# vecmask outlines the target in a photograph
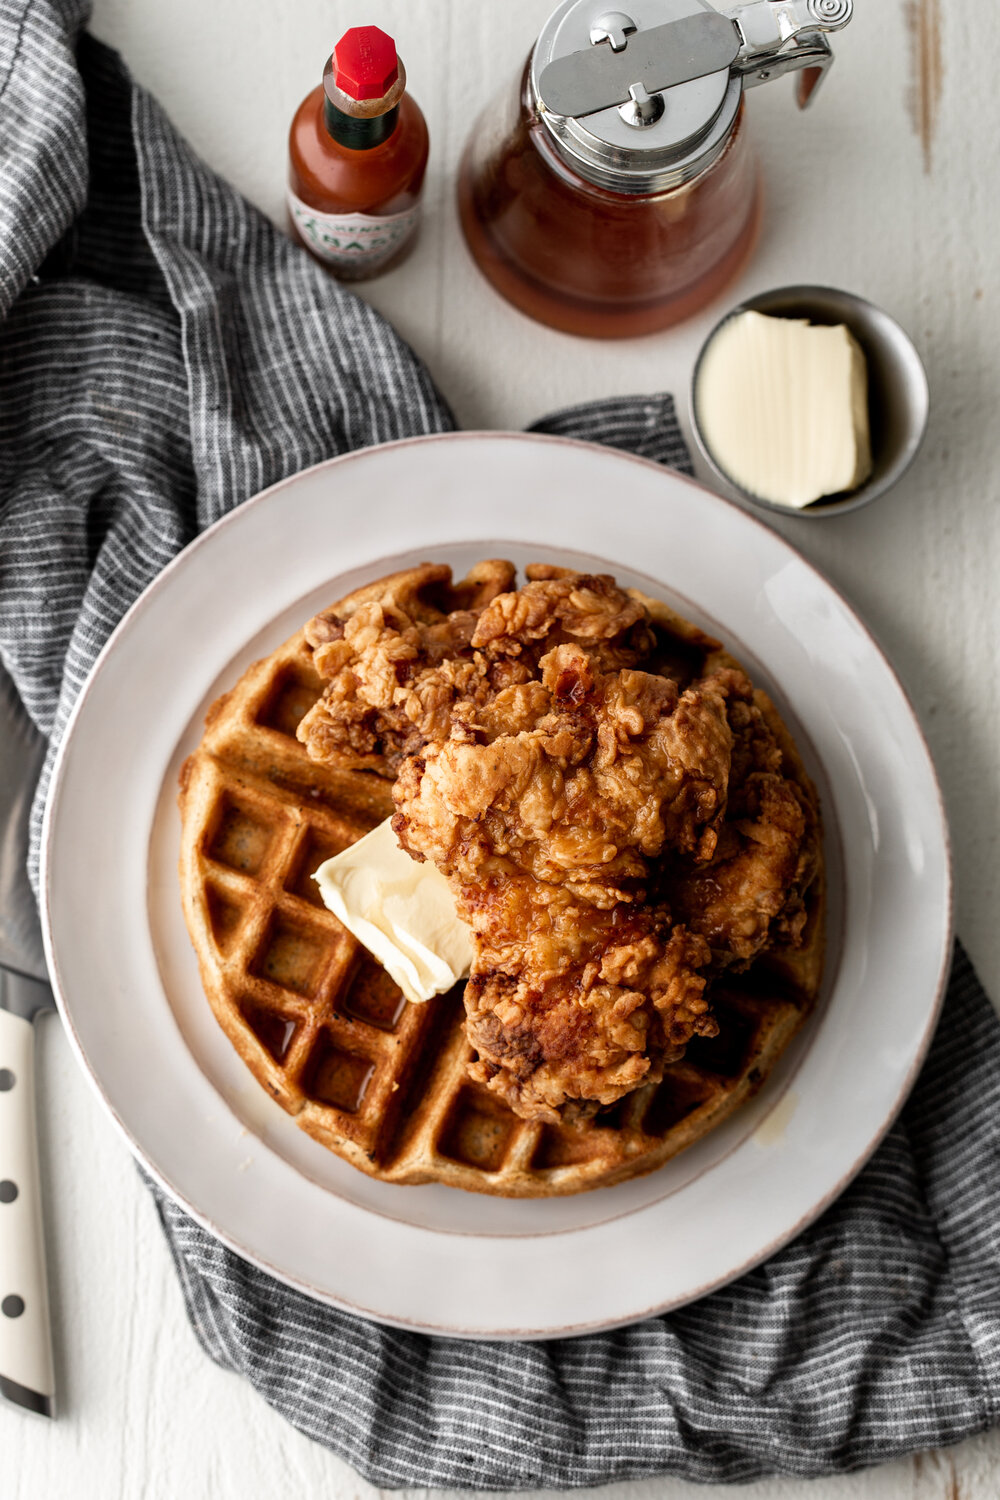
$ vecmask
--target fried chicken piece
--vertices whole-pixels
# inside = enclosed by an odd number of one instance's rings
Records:
[[[709,942],[716,966],[746,965],[775,940],[793,944],[800,939],[806,916],[803,895],[815,875],[818,859],[819,816],[815,803],[798,783],[782,774],[782,754],[758,706],[744,694],[731,700],[730,719],[733,730],[733,752],[727,813],[714,854],[708,864],[697,870],[674,865],[664,887],[676,915]]]
[[[476,935],[476,961],[465,995],[468,1038],[479,1054],[470,1076],[485,1083],[522,1116],[551,1122],[588,1115],[646,1082],[658,1080],[666,1063],[680,1057],[691,1035],[715,1035],[717,1027],[704,994],[709,951],[704,939],[672,925],[668,911],[634,903],[604,910],[574,899],[566,888],[521,875],[461,887],[457,907]]]
[[[634,899],[648,872],[648,863],[668,845],[701,861],[712,856],[725,803],[732,739],[726,715],[727,682],[710,678],[679,695],[673,682],[634,670],[605,675],[593,668],[586,650],[563,644],[541,658],[541,680],[503,691],[483,708],[461,704],[450,737],[405,762],[393,792],[398,812],[393,824],[403,846],[464,883],[523,873],[560,885],[601,909]]]
[[[634,625],[645,620],[646,613],[642,605],[619,588],[609,575],[586,576],[568,573],[563,576],[530,582],[520,590],[499,595],[481,612],[472,643],[496,653],[519,655],[530,642],[544,639],[550,642],[558,628],[568,637],[589,642],[621,637]]]
[[[579,643],[585,646],[592,663],[602,671],[611,671],[639,665],[656,646],[648,612],[640,598],[620,589],[610,575],[581,575],[564,569],[528,568],[531,581],[519,591],[498,595],[481,614],[472,643],[493,659],[511,657],[537,664],[541,656],[561,643]]]
[[[679,688],[674,678],[641,668],[660,657],[652,614],[640,597],[619,589],[612,578],[537,567],[523,590],[498,593],[471,620],[465,611],[428,625],[387,599],[364,603],[347,622],[323,617],[310,628],[317,666],[329,686],[298,732],[314,757],[396,774],[394,831],[414,859],[431,859],[450,880],[459,913],[474,931],[475,960],[465,994],[468,1036],[479,1055],[470,1071],[525,1118],[552,1121],[589,1113],[660,1076],[693,1036],[717,1032],[705,991],[711,968],[758,953],[778,924],[795,927],[795,880],[803,874],[807,818],[744,674],[728,666]]]
[[[450,739],[406,760],[394,788],[395,829],[404,849],[433,861],[451,880],[460,913],[474,927],[476,956],[466,995],[469,1039],[480,1054],[474,1072],[521,1114],[549,1120],[610,1104],[643,1082],[658,1078],[694,1034],[715,1034],[700,970],[711,962],[708,944],[643,902],[650,863],[667,846],[696,860],[711,857],[725,803],[732,739],[726,712],[727,679],[707,679],[681,695],[672,681],[633,670],[602,674],[579,645],[563,644],[545,654],[539,664],[541,679],[504,691],[482,708],[461,705]]]
[[[754,773],[741,791],[744,815],[726,821],[714,857],[707,867],[691,872],[671,886],[674,909],[680,917],[707,940],[719,961],[747,963],[763,949],[770,935],[772,923],[783,913],[799,872],[807,819],[796,785],[775,775]]]
[[[323,696],[303,719],[297,734],[314,758],[330,764],[394,774],[403,758],[431,740],[448,736],[452,708],[458,701],[473,701],[491,691],[483,659],[476,660],[470,644],[478,616],[462,611],[428,625],[414,619],[391,602],[372,601],[361,605],[351,617],[342,621],[328,614],[319,616],[307,626],[306,637],[313,647],[316,670],[329,682]]]

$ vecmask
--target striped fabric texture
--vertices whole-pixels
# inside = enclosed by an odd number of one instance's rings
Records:
[[[86,12],[80,0],[0,0],[0,653],[33,719],[55,747],[84,678],[114,625],[148,582],[198,531],[260,489],[311,463],[363,445],[452,428],[452,417],[416,356],[362,301],[334,283],[194,156],[113,54],[80,31]],[[960,1439],[997,1421],[1000,1368],[1000,1027],[964,956],[958,954],[940,1033],[912,1099],[872,1162],[824,1218],[759,1270],[686,1310],[610,1334],[544,1344],[466,1343],[396,1332],[327,1308],[281,1286],[217,1243],[160,1194],[155,1194],[195,1332],[211,1358],[242,1375],[285,1417],[379,1485],[507,1489],[582,1486],[667,1472],[705,1481],[832,1473]],[[610,443],[684,469],[689,465],[669,396],[603,402],[538,423],[538,429]]]

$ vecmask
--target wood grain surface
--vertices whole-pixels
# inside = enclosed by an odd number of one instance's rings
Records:
[[[959,887],[959,928],[993,996],[1000,996],[1000,924],[996,920],[1000,823],[1000,744],[998,377],[996,141],[1000,9],[990,0],[856,0],[856,19],[836,41],[837,63],[813,111],[797,116],[788,80],[752,94],[749,109],[768,177],[768,215],[759,254],[726,300],[770,286],[811,280],[851,288],[885,306],[910,330],[928,366],[934,404],[930,432],[918,464],[897,491],[865,510],[835,521],[778,520],[778,527],[834,580],[872,626],[912,693],[938,763],[952,818]],[[551,6],[546,0],[222,0],[95,0],[94,30],[117,47],[209,163],[280,221],[288,121],[344,26],[374,21],[395,35],[433,136],[426,227],[409,264],[363,290],[424,356],[464,426],[517,427],[562,404],[615,392],[674,390],[685,420],[691,362],[718,308],[678,331],[639,342],[589,346],[530,324],[490,293],[468,260],[457,229],[452,183],[462,143],[482,103],[519,66]],[[330,1454],[295,1433],[239,1380],[216,1369],[195,1345],[152,1205],[124,1148],[73,1062],[57,1021],[42,1024],[39,1075],[61,1415],[51,1426],[0,1408],[0,1495],[5,1500],[258,1500],[278,1494],[368,1498],[375,1492]],[[866,1473],[812,1484],[772,1481],[740,1491],[754,1500],[995,1500],[1000,1491],[1000,1435],[986,1435],[947,1454],[919,1456]],[[724,1491],[665,1480],[614,1486],[614,1500],[716,1500]]]

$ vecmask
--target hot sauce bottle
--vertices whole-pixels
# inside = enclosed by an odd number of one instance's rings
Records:
[[[326,65],[323,81],[305,97],[292,122],[289,144],[288,208],[290,233],[338,279],[356,281],[373,277],[399,264],[412,250],[419,224],[420,198],[429,150],[428,130],[422,112],[406,91],[406,74],[392,38],[373,25],[347,30]]]
[[[486,111],[470,137],[459,179],[459,208],[466,241],[481,271],[507,300],[542,323],[575,334],[609,338],[644,334],[668,327],[702,308],[740,272],[754,246],[761,217],[761,178],[746,123],[745,89],[799,69],[799,105],[808,104],[833,56],[825,34],[848,23],[854,0],[751,0],[717,8],[703,0],[624,0],[629,9],[611,9],[605,0],[564,0],[544,26],[519,83]]]

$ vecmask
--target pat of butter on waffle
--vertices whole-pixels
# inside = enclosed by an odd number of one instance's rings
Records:
[[[473,954],[471,931],[458,917],[448,882],[432,863],[419,864],[399,846],[388,818],[356,843],[322,864],[313,874],[325,906],[383,966],[410,1002],[421,1003],[450,990],[459,980],[469,976]]]

